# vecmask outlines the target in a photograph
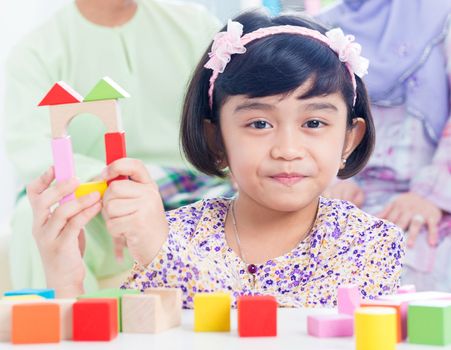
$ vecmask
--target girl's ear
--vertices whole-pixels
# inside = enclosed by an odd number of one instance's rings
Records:
[[[346,160],[352,153],[362,140],[365,134],[366,130],[366,121],[362,118],[354,118],[352,126],[347,130],[345,142],[342,154],[342,159],[345,159],[342,163],[341,168],[342,170],[346,164]]]
[[[204,127],[206,138],[207,144],[209,148],[213,154],[215,159],[215,167],[221,170],[227,167],[228,165],[224,150],[222,141],[222,137],[219,130],[217,125],[211,122],[211,120],[204,118]]]

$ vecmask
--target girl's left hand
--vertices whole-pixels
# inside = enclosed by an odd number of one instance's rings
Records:
[[[131,255],[140,265],[146,265],[151,262],[166,239],[169,230],[161,197],[157,186],[148,173],[143,163],[139,160],[128,158],[122,158],[110,164],[102,175],[105,180],[111,180],[120,175],[127,176],[130,180],[118,180],[111,182],[104,194],[102,214],[105,220],[106,226],[116,243],[121,240],[125,241]]]
[[[407,247],[413,247],[416,239],[420,232],[423,226],[427,226],[429,243],[432,247],[438,244],[438,225],[443,215],[443,211],[430,201],[412,192],[408,192],[398,196],[398,197],[386,206],[377,216],[383,219],[386,219],[394,223],[408,233]]]

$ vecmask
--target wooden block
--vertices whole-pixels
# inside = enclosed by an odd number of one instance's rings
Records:
[[[397,341],[396,328],[397,330],[396,312],[393,308],[379,307],[364,307],[356,309],[355,314],[355,330],[356,350],[395,350]]]
[[[38,295],[33,295],[29,294],[31,295],[19,295],[5,296],[1,299],[3,300],[20,301],[24,302],[25,301],[38,300],[47,299],[43,297]]]
[[[13,344],[51,343],[56,343],[60,341],[60,306],[55,303],[44,302],[40,303],[32,303],[16,304],[12,306],[12,331],[11,340]]]
[[[118,299],[114,298],[108,298],[102,299],[81,299],[76,301],[73,305],[73,341],[109,341],[115,338],[118,334]]]
[[[67,136],[67,129],[70,122],[73,118],[80,114],[88,114],[96,116],[103,122],[106,127],[106,132],[108,133],[122,131],[119,106],[117,100],[104,100],[100,101],[84,102],[73,104],[57,105],[49,106],[52,138],[59,138]]]
[[[84,101],[90,101],[105,100],[125,98],[130,96],[127,91],[126,91],[109,77],[105,77],[101,79],[87,95],[84,99]]]
[[[18,290],[14,290],[8,291],[4,293],[4,296],[17,296],[32,295],[36,295],[49,299],[54,299],[55,297],[55,293],[54,289],[20,289]]]
[[[230,331],[230,318],[231,296],[226,293],[199,293],[194,296],[194,330],[197,332],[226,332]]]
[[[241,296],[237,299],[238,325],[238,333],[240,337],[250,337],[273,336],[277,336],[277,310],[278,304],[276,299],[272,296],[251,295],[249,296]]]
[[[70,136],[63,136],[65,137],[56,138],[52,139],[52,143],[51,143],[53,159],[55,175],[56,182],[66,181],[75,176],[75,168],[72,150],[72,145]],[[74,194],[71,194],[63,198],[62,203],[75,198]]]
[[[106,165],[110,164],[116,160],[127,157],[126,155],[125,132],[116,132],[114,133],[107,133],[104,135],[106,155]],[[113,180],[122,180],[128,178],[125,176],[119,176]]]
[[[434,345],[445,346],[451,344],[451,301],[447,300],[436,300],[432,301],[423,301],[410,303],[408,309],[408,335],[409,343],[415,344]]]
[[[403,294],[414,293],[416,292],[416,288],[415,285],[403,285],[397,290],[397,294]]]
[[[61,340],[73,340],[73,306],[77,299],[56,299],[53,301],[60,306],[60,322]]]
[[[396,327],[397,341],[401,342],[406,339],[407,335],[407,314],[408,302],[402,302],[386,300],[365,300],[361,302],[361,307],[388,307],[393,308],[396,312]]]
[[[114,289],[105,289],[97,291],[90,293],[84,294],[78,297],[78,299],[84,299],[88,298],[89,299],[100,298],[104,299],[105,298],[112,298],[117,300],[118,307],[117,310],[117,322],[119,327],[119,331],[122,332],[122,305],[121,300],[123,295],[134,294],[139,294],[140,290],[112,288]]]
[[[354,330],[354,317],[350,315],[344,314],[337,314],[335,315],[309,315],[307,318],[307,333],[312,336],[323,338],[336,337],[349,337],[353,336]]]
[[[55,83],[38,105],[39,106],[54,105],[74,103],[82,102],[83,97],[71,87],[63,81],[58,81],[60,82]]]
[[[361,296],[357,285],[351,284],[349,285],[341,285],[338,287],[337,296],[338,312],[344,314],[353,315],[356,308],[360,307]]]
[[[156,333],[181,325],[182,297],[181,290],[176,288],[157,288],[155,289],[146,289],[145,294],[135,295],[124,295],[122,298],[122,314],[123,332],[132,333]]]
[[[27,303],[44,302],[48,302],[48,300],[39,296],[32,296],[36,299],[23,299],[29,296],[18,296],[16,297],[7,297],[0,300],[0,342],[7,342],[11,341],[12,326],[12,309],[13,305]]]
[[[96,191],[99,192],[102,197],[107,187],[107,183],[104,181],[94,181],[96,182],[91,182],[80,184],[77,188],[75,192],[75,197],[78,198]]]

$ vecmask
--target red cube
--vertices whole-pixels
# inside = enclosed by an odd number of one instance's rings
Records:
[[[118,335],[118,303],[117,299],[109,298],[102,299],[81,299],[74,303],[73,308],[73,341],[110,341]]]
[[[238,333],[240,337],[277,336],[277,308],[278,304],[276,299],[272,296],[253,295],[251,296],[241,296],[237,298],[238,320]]]

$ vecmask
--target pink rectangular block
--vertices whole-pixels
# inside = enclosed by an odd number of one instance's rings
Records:
[[[65,137],[52,139],[52,149],[56,181],[59,182],[70,179],[70,178],[75,176],[75,170],[72,150],[72,146],[70,136]],[[62,202],[75,198],[74,193],[65,197]]]
[[[342,285],[338,287],[337,298],[338,308],[338,312],[341,314],[353,315],[356,308],[360,307],[361,297],[358,287],[353,284],[348,285]]]
[[[307,321],[307,330],[308,334],[312,336],[324,338],[331,337],[349,337],[353,336],[354,328],[354,320],[353,316],[348,315],[344,314],[338,314],[334,315],[312,315],[308,316]]]

